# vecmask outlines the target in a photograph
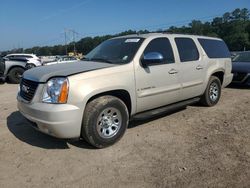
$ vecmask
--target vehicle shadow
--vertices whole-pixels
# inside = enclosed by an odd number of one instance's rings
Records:
[[[0,85],[4,85],[5,83],[6,82],[0,79]]]
[[[92,149],[94,148],[84,141],[80,140],[70,140],[58,139],[42,133],[36,130],[32,127],[30,126],[28,121],[22,116],[20,112],[16,111],[7,117],[7,126],[11,133],[17,138],[23,142],[33,146],[42,148],[47,149],[68,149],[70,148],[69,144],[73,145],[74,146],[86,149]]]
[[[250,88],[250,86],[237,84],[229,84],[231,85],[227,86],[227,88],[234,89],[244,89],[249,90]]]
[[[8,84],[11,85],[17,85],[19,84],[12,83],[8,80],[1,80],[0,78],[0,85]]]
[[[85,141],[84,140],[80,140],[58,139],[42,133],[34,129],[29,123],[21,114],[21,113],[17,111],[10,114],[7,118],[7,126],[11,133],[17,138],[21,141],[33,146],[42,148],[47,149],[70,149],[70,145],[72,145],[79,148],[86,149],[96,149],[93,147]],[[181,108],[164,113],[155,116],[150,118],[139,120],[133,120],[129,122],[128,129],[134,128],[141,125],[172,114],[175,113],[179,112],[185,109],[185,107]]]
[[[156,114],[155,116],[149,118],[141,119],[132,119],[129,124],[128,127],[128,129],[131,129],[146,123],[162,118],[166,116],[168,116],[172,114],[180,112],[186,109],[186,107],[181,107],[177,109],[176,109],[166,112],[160,114]]]

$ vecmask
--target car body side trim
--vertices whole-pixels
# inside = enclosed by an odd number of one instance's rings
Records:
[[[187,88],[195,86],[202,85],[203,83],[203,81],[196,81],[194,82],[190,82],[182,85],[182,88]]]
[[[138,95],[139,98],[141,98],[149,96],[161,94],[163,93],[176,91],[181,89],[181,86],[177,86],[173,87],[170,87],[162,89],[156,89],[158,88],[153,89],[153,92],[152,89],[148,90],[149,91],[142,92],[139,94]]]

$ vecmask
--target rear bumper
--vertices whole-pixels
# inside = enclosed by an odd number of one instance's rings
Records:
[[[20,113],[30,121],[33,122],[33,127],[42,132],[49,135],[59,138],[79,138],[81,134],[82,114],[82,110],[76,106],[68,104],[56,104],[34,103],[25,103],[21,97],[17,95],[18,107]]]

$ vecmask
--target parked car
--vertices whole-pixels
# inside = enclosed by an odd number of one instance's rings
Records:
[[[199,102],[206,106],[213,106],[218,103],[221,95],[221,89],[229,84],[232,80],[231,70],[232,66],[230,54],[226,45],[221,39],[201,36],[150,33],[143,35],[133,35],[115,38],[103,42],[86,56],[84,61],[39,67],[29,70],[24,73],[17,98],[19,111],[32,122],[33,127],[44,133],[60,138],[83,138],[97,148],[107,147],[118,141],[124,134],[130,119],[137,119],[148,118],[166,111]]]
[[[77,58],[69,56],[59,56],[61,57],[57,57],[55,61],[47,62],[42,65],[50,65],[64,63],[71,63],[76,62],[79,60]]]
[[[19,83],[20,83],[21,78],[23,74],[26,69],[27,61],[29,61],[25,59],[13,60],[9,60],[3,59],[0,63],[0,79],[1,81],[5,81],[7,79],[12,83],[18,84]]]
[[[234,76],[233,79],[232,83],[247,85],[250,85],[250,51],[246,51],[248,52],[241,52],[236,55],[233,59],[232,68],[232,72]]]
[[[16,83],[14,84],[20,83],[21,78],[24,71],[35,67],[40,66],[42,65],[38,57],[33,54],[11,54],[4,57],[1,62],[0,69],[0,78],[3,82],[4,81],[7,79],[12,83]]]
[[[40,58],[33,54],[10,54],[4,57],[5,60],[12,60],[17,61],[22,60],[20,61],[27,60],[28,66],[27,64],[28,68],[30,68],[40,66],[42,65],[41,60]]]

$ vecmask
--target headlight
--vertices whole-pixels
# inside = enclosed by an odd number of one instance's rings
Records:
[[[46,103],[58,103],[62,104],[67,102],[69,85],[68,80],[67,78],[59,77],[57,78],[53,78],[48,81],[45,89],[44,90],[42,101]]]

